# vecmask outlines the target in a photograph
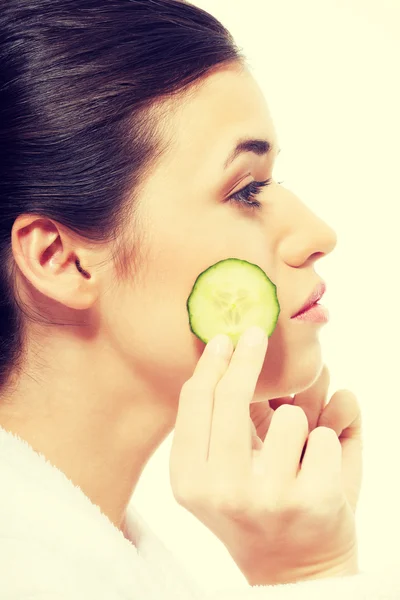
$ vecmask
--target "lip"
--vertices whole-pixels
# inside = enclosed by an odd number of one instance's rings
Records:
[[[290,317],[293,319],[304,313],[308,310],[320,300],[326,291],[326,286],[325,282],[321,281],[315,288],[301,308],[294,314]]]

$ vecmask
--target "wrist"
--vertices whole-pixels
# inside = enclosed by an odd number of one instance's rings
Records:
[[[354,550],[351,554],[341,558],[329,561],[316,563],[311,565],[305,565],[292,569],[282,568],[278,565],[261,572],[258,570],[251,570],[242,571],[248,582],[251,586],[256,585],[279,585],[328,578],[333,578],[351,576],[359,573],[358,556],[357,550]]]
[[[298,579],[293,581],[303,581],[316,579],[331,578],[344,577],[359,574],[358,555],[356,551],[354,554],[339,561],[332,561],[331,563],[315,565],[308,569],[306,569],[304,573],[298,575]]]

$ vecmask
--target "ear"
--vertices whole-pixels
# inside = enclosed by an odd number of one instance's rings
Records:
[[[99,278],[95,270],[89,267],[99,261],[98,252],[83,246],[82,241],[78,242],[76,234],[72,234],[52,220],[42,217],[30,214],[19,216],[13,224],[12,233],[12,248],[15,261],[20,270],[33,287],[44,295],[72,309],[84,310],[93,306],[99,294]]]

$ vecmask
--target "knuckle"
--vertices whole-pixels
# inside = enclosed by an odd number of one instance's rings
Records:
[[[301,497],[297,497],[296,501],[288,502],[285,507],[283,512],[284,512],[285,521],[291,523],[297,520],[305,520],[312,521],[314,523],[321,523],[331,520],[333,515],[337,509],[337,504],[333,500],[332,496],[324,494],[310,492],[312,493],[304,493]]]
[[[339,389],[335,394],[336,396],[336,394],[340,397],[345,399],[346,402],[350,402],[355,404],[358,405],[358,401],[357,396],[350,390],[346,389],[342,388],[344,389]]]
[[[248,499],[246,494],[244,491],[246,486],[225,482],[219,479],[212,484],[212,504],[217,513],[233,518],[241,518],[248,514],[250,508]]]
[[[246,517],[247,519],[249,512],[250,508],[246,500],[243,496],[228,492],[225,493],[216,497],[214,503],[215,508],[219,514],[229,517],[230,519],[241,520]]]
[[[344,495],[341,485],[336,481],[327,479],[322,483],[315,485],[305,484],[301,484],[296,491],[288,501],[287,506],[290,511],[297,511],[299,514],[313,516],[320,519],[324,519],[336,515],[339,508],[343,505]]]
[[[193,511],[202,504],[203,499],[202,494],[200,494],[197,487],[194,487],[192,483],[182,481],[178,481],[173,485],[171,485],[173,495],[177,503],[188,510]]]
[[[358,415],[356,414],[361,414],[361,408],[358,400],[356,395],[351,391],[347,389],[340,389],[335,392],[332,397],[328,405],[330,404],[334,405],[338,405],[339,408],[343,407],[347,414]]]
[[[281,498],[277,496],[271,496],[255,500],[252,510],[253,514],[264,520],[271,519],[269,518],[279,519],[281,515],[285,513],[285,505]]]
[[[326,483],[324,487],[319,489],[308,495],[306,499],[306,505],[310,508],[317,514],[323,515],[332,514],[332,511],[337,508],[338,505],[341,501],[342,496],[341,491],[334,483]]]
[[[311,508],[309,504],[304,500],[296,503],[292,502],[285,505],[285,507],[281,509],[281,513],[283,518],[289,527],[294,523],[298,523],[310,517],[311,512]]]

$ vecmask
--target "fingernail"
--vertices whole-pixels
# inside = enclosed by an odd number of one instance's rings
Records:
[[[220,355],[227,355],[232,349],[232,343],[230,339],[227,335],[223,334],[219,334],[211,339],[207,346],[210,351],[215,354]]]
[[[248,346],[256,346],[261,344],[265,342],[267,338],[266,334],[264,330],[257,326],[253,326],[245,330],[241,338],[242,342]]]

